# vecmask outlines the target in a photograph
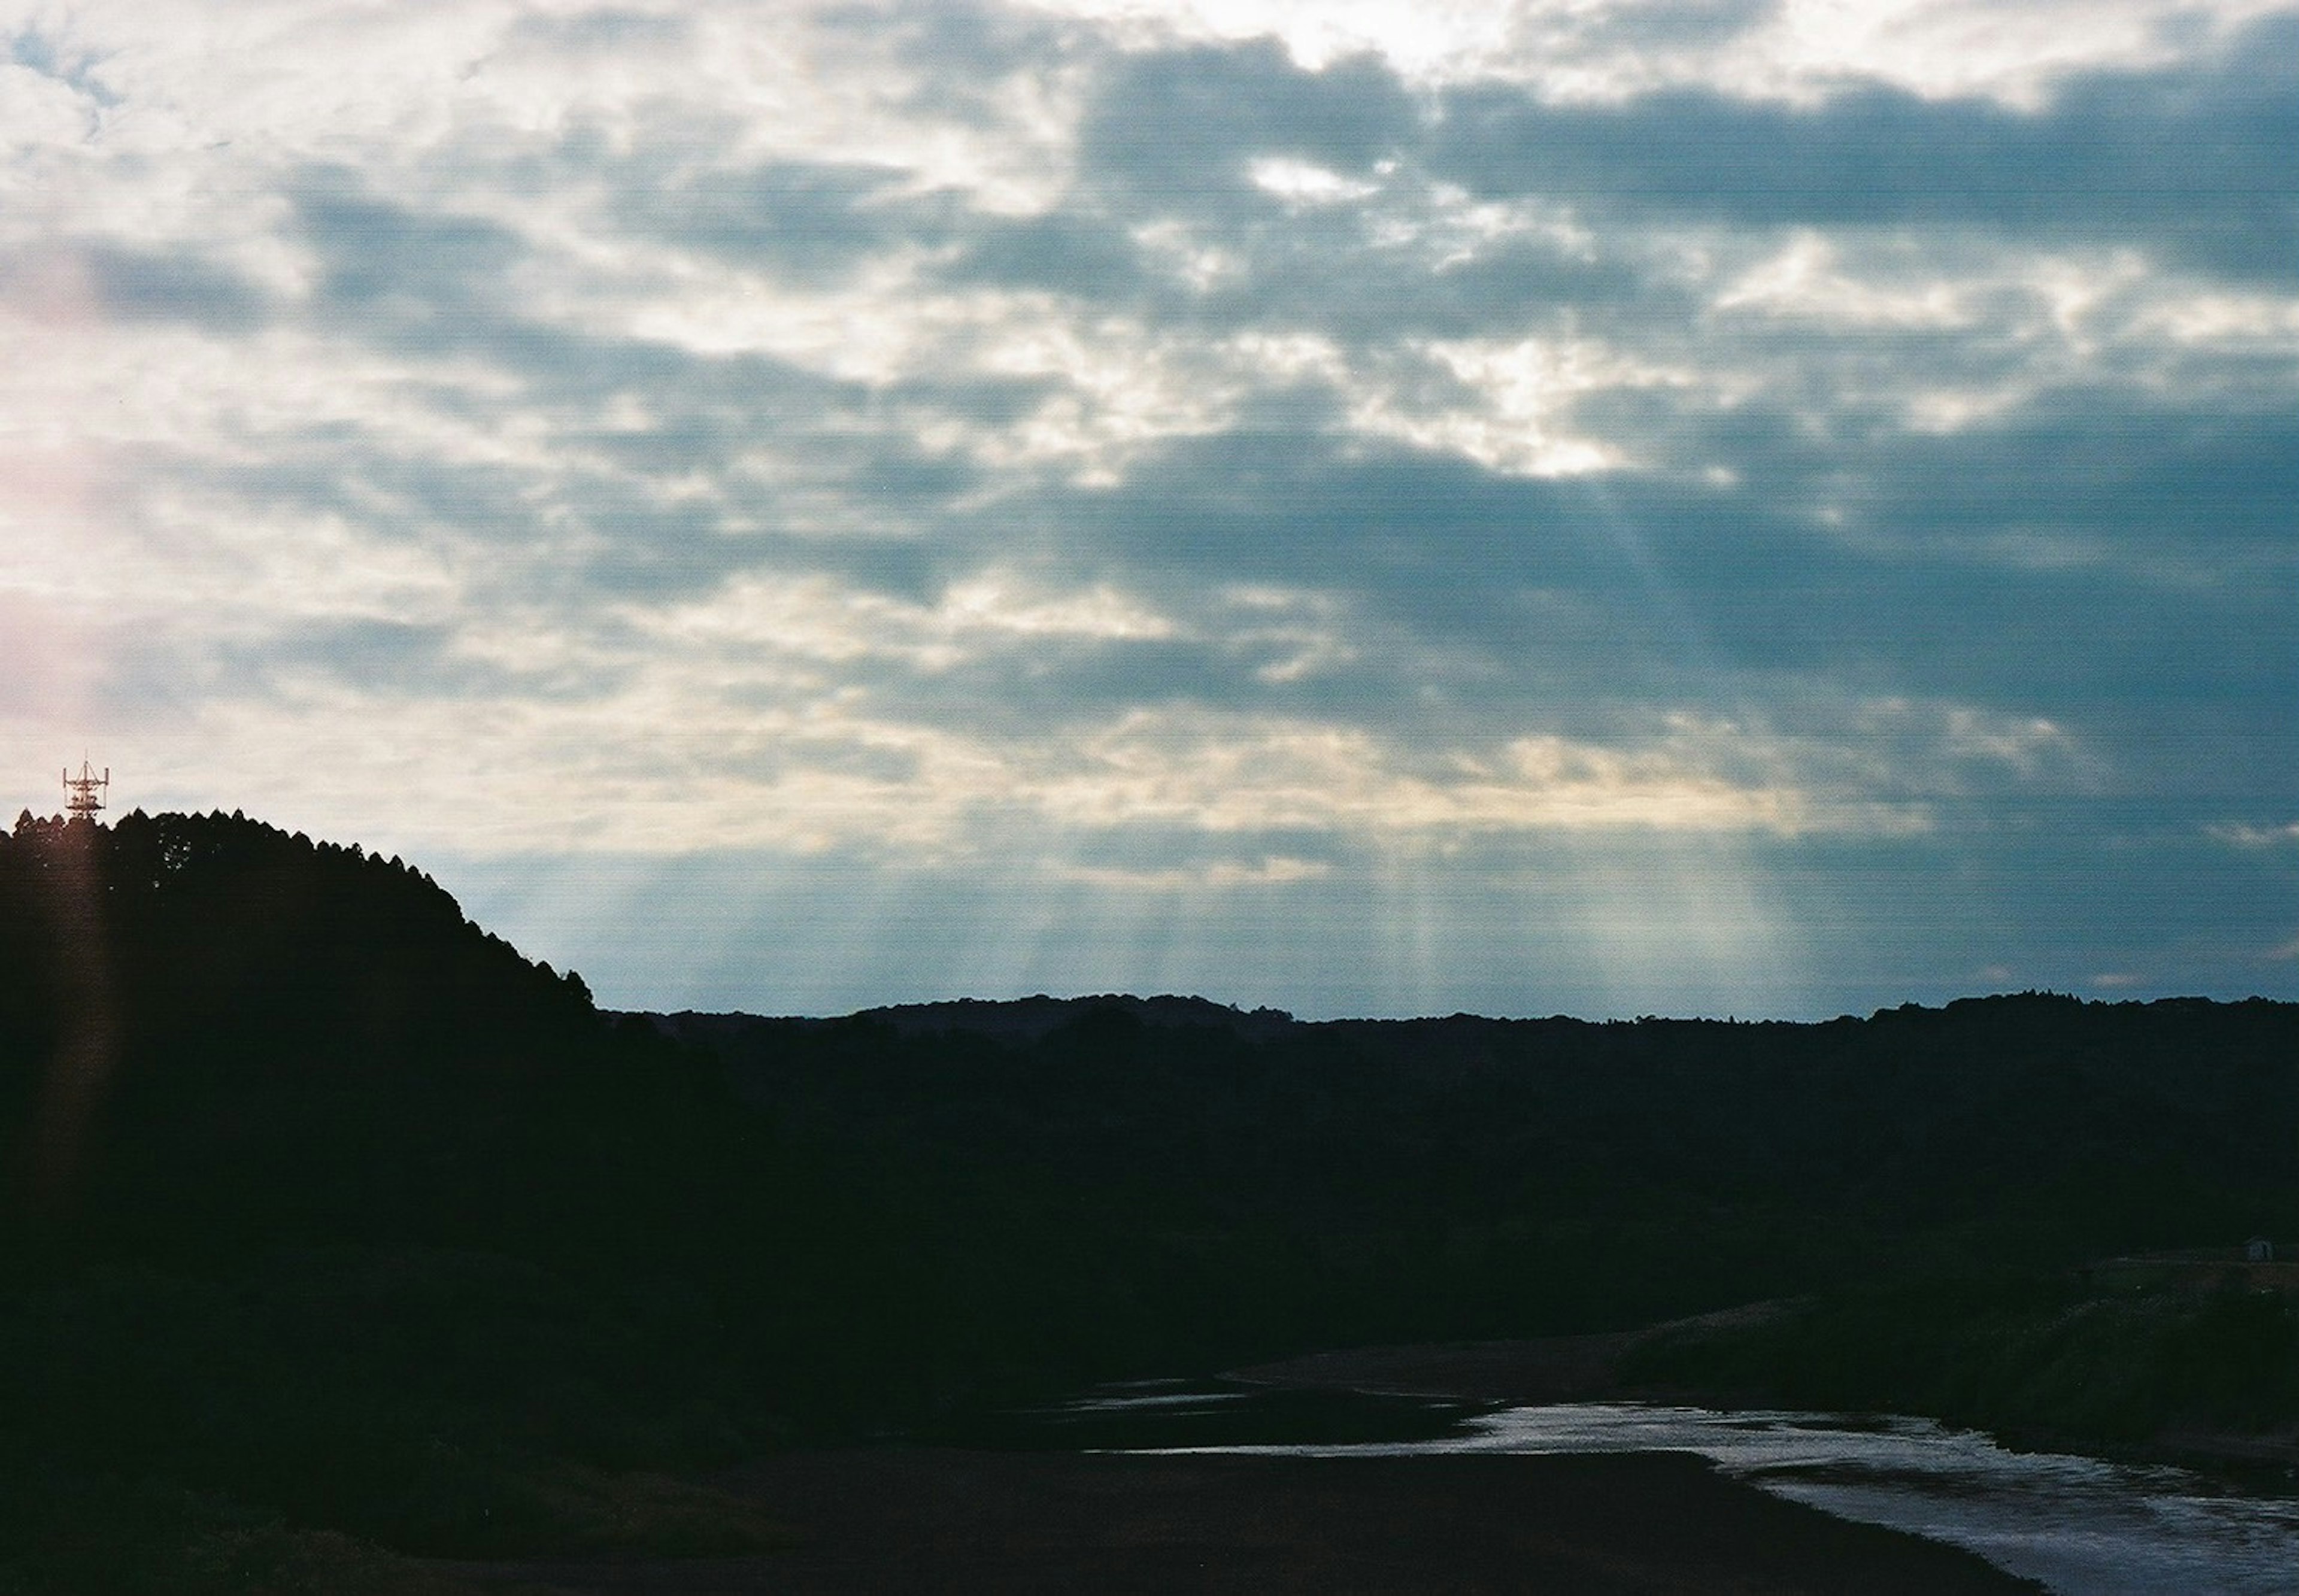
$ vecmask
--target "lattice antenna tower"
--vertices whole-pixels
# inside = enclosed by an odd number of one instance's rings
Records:
[[[98,777],[85,759],[79,774],[75,777],[67,768],[62,775],[63,785],[69,794],[67,808],[71,818],[87,819],[92,823],[96,813],[105,806],[105,797],[111,780],[108,766]]]

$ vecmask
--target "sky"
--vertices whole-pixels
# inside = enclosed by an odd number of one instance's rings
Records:
[[[57,813],[63,765],[110,767],[113,810],[229,810],[420,864],[477,919],[624,1007],[816,1013],[954,996],[1174,991],[1315,1017],[1443,1013],[1815,1017],[2004,990],[2299,998],[2299,6],[2248,0],[1054,0],[586,4],[579,0],[0,0],[0,802]]]

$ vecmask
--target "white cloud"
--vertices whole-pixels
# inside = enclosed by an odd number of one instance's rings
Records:
[[[2208,835],[2223,844],[2244,850],[2262,850],[2299,844],[2299,820],[2278,826],[2258,826],[2237,823],[2214,825],[2207,827]]]
[[[1331,204],[1363,199],[1379,191],[1379,185],[1346,178],[1313,163],[1288,157],[1265,157],[1254,160],[1248,171],[1251,180],[1258,187],[1289,202],[1307,205]]]
[[[1958,707],[1947,711],[1943,744],[1946,753],[1957,759],[1979,759],[2001,762],[2024,776],[2036,776],[2048,760],[2073,758],[2078,745],[2067,732],[2045,717],[2021,719]]]
[[[1971,327],[1980,312],[1971,294],[1967,282],[1942,275],[1906,284],[1861,279],[1847,271],[1838,245],[1814,229],[1799,229],[1779,253],[1756,264],[1712,298],[1714,312],[1754,312],[1775,318],[1862,329],[1921,328],[1951,330]]]
[[[1330,862],[1274,855],[1249,863],[1221,860],[1200,866],[1142,869],[1077,864],[1062,866],[1058,873],[1064,879],[1124,893],[1174,893],[1286,885],[1321,879],[1332,874]]]
[[[2057,80],[2077,71],[2145,68],[2179,58],[2182,38],[2191,49],[2198,33],[2224,36],[2249,21],[2286,12],[2281,0],[2224,0],[2199,6],[2179,0],[2047,0],[2008,7],[1989,0],[1789,0],[1739,68],[1750,83],[1819,88],[1853,75],[1900,84],[1931,98],[1984,95],[2025,109],[2036,106]]]
[[[633,610],[628,624],[692,660],[701,649],[752,663],[784,656],[827,664],[876,657],[900,661],[921,670],[942,671],[987,651],[1045,638],[1119,643],[1174,637],[1179,629],[1174,620],[1108,585],[1051,592],[1015,573],[984,570],[950,586],[934,604],[912,603],[838,585],[826,578],[745,577],[708,597],[661,611]]]
[[[1632,355],[1593,340],[1432,340],[1411,350],[1447,372],[1463,403],[1433,405],[1398,385],[1360,385],[1353,395],[1351,424],[1372,436],[1397,438],[1416,447],[1459,455],[1495,471],[1539,478],[1572,477],[1632,464],[1631,453],[1616,442],[1577,432],[1573,408],[1590,395],[1613,390],[1687,386],[1694,379],[1687,374],[1647,365]]]
[[[20,160],[26,150],[46,147],[71,147],[83,142],[96,127],[99,109],[90,97],[60,80],[12,62],[0,62],[0,147]]]

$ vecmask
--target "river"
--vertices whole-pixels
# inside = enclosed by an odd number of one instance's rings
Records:
[[[1712,1459],[1724,1475],[1841,1517],[1898,1528],[1973,1550],[2005,1570],[2041,1581],[2059,1596],[2262,1596],[2299,1593],[2299,1496],[2241,1490],[2182,1469],[2117,1464],[2079,1456],[2007,1451],[1985,1435],[1918,1418],[1762,1411],[1727,1412],[1634,1403],[1589,1403],[1479,1410],[1396,1399],[1338,1422],[1366,1438],[1300,1440],[1301,1396],[1174,1384],[1107,1390],[1043,1415],[1053,1426],[1081,1426],[1080,1442],[1132,1451],[1258,1452],[1296,1455],[1692,1451]],[[1283,1441],[1241,1440],[1261,1427],[1257,1409],[1277,1418]],[[1121,1434],[1129,1422],[1146,1427],[1133,1445]],[[1208,1433],[1183,1439],[1193,1420]]]

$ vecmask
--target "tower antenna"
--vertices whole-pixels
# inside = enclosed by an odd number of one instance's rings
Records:
[[[104,807],[111,778],[108,766],[100,777],[94,774],[87,761],[84,758],[79,776],[74,777],[67,768],[62,774],[63,785],[70,795],[67,807],[71,817],[93,821],[97,811]]]

